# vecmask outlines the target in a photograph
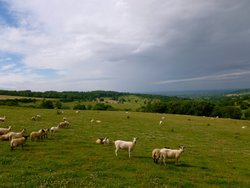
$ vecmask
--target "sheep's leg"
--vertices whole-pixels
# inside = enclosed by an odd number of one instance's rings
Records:
[[[117,156],[118,147],[117,149],[116,147],[115,154]]]
[[[165,166],[166,164],[166,159],[167,158],[163,157],[163,162]]]
[[[130,159],[130,149],[128,149],[129,157]]]

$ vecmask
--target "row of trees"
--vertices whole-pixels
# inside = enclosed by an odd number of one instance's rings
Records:
[[[162,102],[158,102],[152,103],[150,102],[146,105],[140,108],[139,111],[148,112],[164,113],[177,114],[193,115],[198,116],[205,116],[218,117],[238,119],[245,118],[250,118],[250,113],[249,115],[248,110],[244,115],[239,107],[235,106],[221,106],[214,104],[210,102],[203,101],[187,100],[178,100],[176,101]]]
[[[189,115],[218,117],[240,119],[250,119],[250,94],[242,97],[223,97],[225,96],[216,97],[194,98],[196,99],[172,97],[159,95],[135,94],[124,93],[109,91],[76,92],[60,92],[52,91],[44,92],[18,91],[10,91],[0,90],[0,95],[10,95],[32,97],[42,97],[43,99],[34,98],[30,98],[10,99],[0,100],[0,105],[4,105],[17,106],[23,103],[30,103],[24,106],[28,106],[37,108],[58,109],[65,108],[65,102],[74,101],[79,101],[74,105],[73,109],[80,110],[115,110],[111,105],[102,103],[101,99],[108,98],[115,100],[119,103],[123,103],[127,102],[125,96],[131,95],[135,95],[143,101],[142,105],[137,111],[148,112],[164,113],[177,114],[182,114]],[[85,101],[97,101],[101,102],[93,105],[85,105],[81,103]],[[135,102],[137,103],[137,99]]]

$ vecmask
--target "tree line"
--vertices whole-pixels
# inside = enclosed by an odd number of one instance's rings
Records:
[[[112,106],[108,104],[98,103],[93,106],[90,105],[86,106],[80,102],[89,101],[97,101],[97,99],[110,98],[119,102],[125,102],[124,96],[134,95],[146,101],[137,111],[146,112],[165,113],[176,114],[180,114],[200,116],[204,116],[228,118],[239,119],[250,119],[250,95],[238,96],[231,97],[221,96],[210,97],[194,98],[186,98],[171,96],[162,95],[140,94],[120,92],[110,91],[92,91],[88,92],[66,91],[60,92],[54,91],[38,92],[34,92],[29,90],[21,91],[16,91],[0,90],[0,95],[2,95],[32,97],[33,98],[10,99],[0,100],[0,105],[4,105],[17,106],[21,103],[36,103],[37,101],[41,101],[38,106],[34,106],[30,105],[30,107],[35,107],[52,109],[54,108],[61,109],[64,102],[79,101],[72,109],[85,110],[115,110]],[[37,98],[43,98],[39,100]],[[57,100],[50,100],[55,99]]]

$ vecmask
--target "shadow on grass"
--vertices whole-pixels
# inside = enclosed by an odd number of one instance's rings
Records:
[[[169,165],[173,166],[172,165],[177,167],[180,168],[198,168],[204,170],[208,170],[209,168],[208,167],[195,165],[185,163],[181,163],[176,165],[175,162],[170,162],[166,163],[166,166]]]

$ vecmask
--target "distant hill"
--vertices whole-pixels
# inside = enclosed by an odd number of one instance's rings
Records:
[[[167,95],[169,96],[184,97],[198,97],[215,96],[224,96],[231,93],[234,93],[235,90],[231,89],[223,89],[219,90],[195,90],[179,91],[175,91],[157,92],[153,92],[149,94]]]
[[[236,90],[231,92],[225,95],[228,96],[239,96],[250,95],[250,89],[242,89],[240,90]]]

